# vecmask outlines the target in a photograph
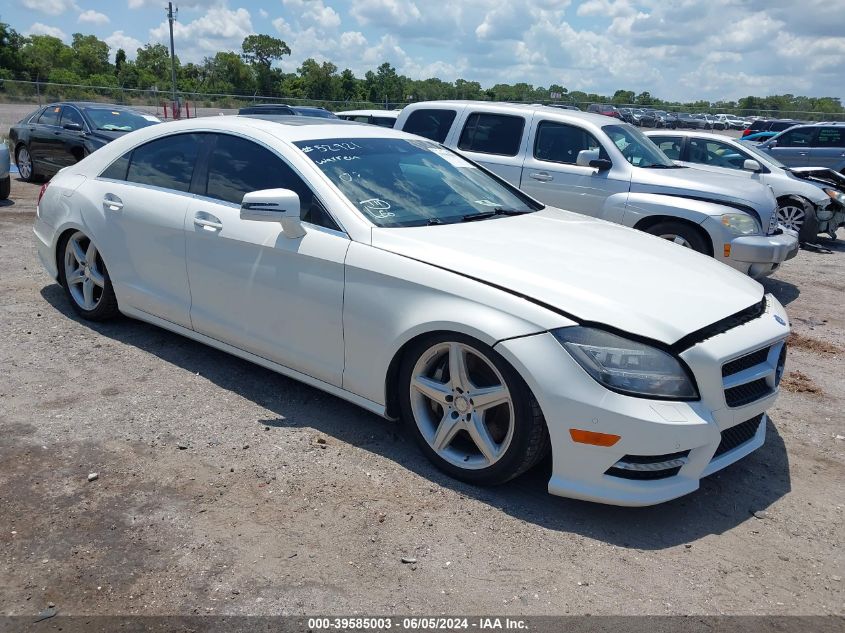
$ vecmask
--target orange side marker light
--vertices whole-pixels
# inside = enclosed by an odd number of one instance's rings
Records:
[[[615,445],[621,438],[621,436],[610,434],[601,433],[573,428],[569,430],[571,437],[574,442],[581,443],[603,447],[609,447]]]

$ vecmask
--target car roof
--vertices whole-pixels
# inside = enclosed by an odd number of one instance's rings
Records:
[[[107,109],[112,109],[134,111],[139,112],[143,111],[131,106],[116,104],[98,102],[80,101],[61,101],[47,104],[42,107],[47,107],[71,105],[79,108],[96,107]]]
[[[694,137],[698,137],[712,140],[723,141],[729,141],[738,142],[739,139],[724,135],[710,132],[705,132],[694,130],[679,130],[650,130],[643,133],[647,136],[663,136],[667,135],[671,136]]]
[[[451,107],[471,107],[478,111],[488,111],[518,114],[524,114],[532,112],[540,112],[546,115],[562,120],[577,120],[592,123],[600,127],[609,124],[619,124],[619,120],[610,118],[601,114],[558,108],[542,105],[519,104],[489,101],[465,100],[438,100],[434,101],[417,102],[406,107],[406,109],[424,108],[428,109],[440,107],[446,108]]]
[[[244,132],[259,131],[268,133],[281,140],[291,142],[339,138],[403,138],[419,140],[419,137],[390,128],[366,125],[341,120],[291,115],[228,115],[194,118],[168,122],[142,129],[132,133],[137,139],[139,135],[148,134],[149,139],[169,134],[197,131],[215,132],[219,131]]]
[[[339,116],[343,115],[350,116],[398,116],[401,111],[397,109],[395,110],[353,110],[336,112],[335,114]]]

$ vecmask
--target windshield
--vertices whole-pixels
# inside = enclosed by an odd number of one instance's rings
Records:
[[[621,152],[627,161],[634,166],[647,168],[658,167],[673,168],[677,166],[647,137],[643,133],[629,125],[606,125],[601,128]]]
[[[156,116],[129,110],[87,107],[84,111],[96,130],[128,132],[162,122]]]
[[[442,224],[495,216],[499,214],[529,212],[539,208],[458,155],[431,141],[387,138],[341,138],[294,142],[358,209],[375,225],[383,227],[417,226],[431,224]]]
[[[748,143],[743,143],[743,149],[762,160],[766,163],[774,165],[780,168],[786,169],[787,167],[773,156],[760,150],[755,146]]]

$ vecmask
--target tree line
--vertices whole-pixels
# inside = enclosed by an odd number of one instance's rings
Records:
[[[666,101],[645,92],[618,90],[612,95],[589,93],[554,84],[544,87],[521,82],[514,84],[500,83],[484,90],[479,82],[460,79],[452,82],[434,78],[416,80],[399,74],[387,61],[359,78],[348,68],[341,70],[332,62],[307,59],[291,74],[274,65],[292,53],[285,41],[266,34],[256,34],[244,38],[240,51],[221,51],[196,63],[183,64],[175,57],[178,92],[195,94],[224,94],[271,97],[329,102],[366,101],[392,107],[412,101],[439,99],[464,99],[546,103],[553,102],[582,104],[596,102],[699,111],[709,110],[753,112],[798,112],[842,114],[845,110],[839,98],[797,96],[789,94],[763,97],[749,96],[733,101],[712,102],[704,100],[683,103]],[[95,36],[73,33],[70,45],[50,35],[24,36],[0,21],[0,80],[4,79],[113,88],[171,91],[171,63],[169,49],[161,44],[147,44],[137,49],[134,61],[127,58],[126,50],[118,49],[112,64],[109,45]]]

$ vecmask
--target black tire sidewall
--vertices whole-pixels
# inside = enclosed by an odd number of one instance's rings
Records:
[[[489,346],[469,336],[449,332],[429,335],[419,340],[405,352],[400,368],[398,384],[400,409],[402,421],[407,430],[415,439],[426,456],[441,470],[457,479],[478,485],[496,485],[511,479],[524,463],[524,457],[529,447],[533,419],[532,396],[528,387],[516,370],[498,353]],[[510,444],[503,457],[491,466],[478,470],[461,469],[441,458],[425,439],[415,421],[410,400],[410,384],[413,368],[422,354],[432,346],[444,342],[454,342],[466,344],[485,355],[501,374],[511,395],[514,408],[514,432]]]
[[[11,190],[11,175],[6,175],[8,176],[0,181],[0,200],[5,200],[9,198]]]
[[[57,258],[59,281],[72,308],[78,315],[87,320],[102,321],[111,318],[115,315],[116,298],[107,268],[101,254],[100,256],[103,266],[104,288],[100,301],[93,310],[87,310],[78,305],[71,293],[66,280],[64,261],[67,244],[70,238],[77,231],[68,231],[60,240],[57,251],[59,257]]]

